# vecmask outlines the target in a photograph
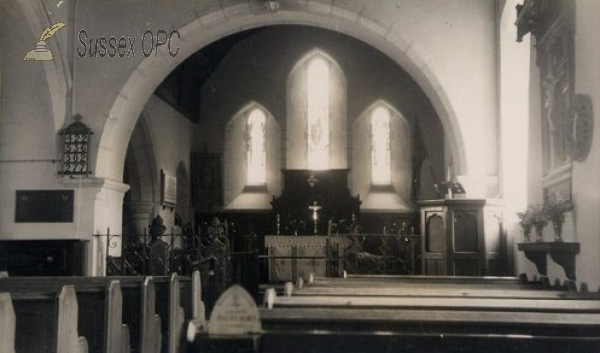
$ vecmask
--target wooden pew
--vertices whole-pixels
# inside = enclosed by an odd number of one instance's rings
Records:
[[[140,341],[142,326],[141,316],[143,297],[150,294],[143,292],[144,277],[119,277],[121,301],[120,309],[113,309],[112,316],[118,319],[110,319],[106,303],[111,303],[114,299],[106,299],[109,291],[118,291],[115,287],[111,289],[108,285],[116,279],[109,277],[14,277],[0,280],[0,291],[5,290],[14,293],[34,293],[38,291],[58,291],[62,285],[67,284],[75,286],[81,308],[79,316],[80,320],[80,329],[85,336],[89,338],[91,352],[102,352],[109,351],[104,347],[120,345],[127,351],[140,352]],[[115,342],[118,336],[112,335],[109,342],[105,341],[109,338],[105,333],[114,332],[121,328],[121,342]],[[118,318],[118,310],[121,310],[121,322]],[[105,322],[112,324],[111,328],[107,328]],[[117,353],[119,348],[110,348]],[[152,314],[152,322],[157,321]],[[156,335],[150,335],[154,341]],[[111,305],[114,308],[118,305]]]
[[[123,324],[122,316],[123,300],[121,286],[119,281],[113,280],[102,291],[102,286],[98,287],[81,288],[81,285],[75,287],[80,308],[79,325],[81,333],[88,339],[91,352],[119,352],[128,351],[129,343],[129,328],[127,324]]]
[[[193,342],[196,336],[205,332],[206,326],[206,316],[205,307],[202,298],[202,284],[199,271],[195,271],[192,275],[191,287],[192,291],[192,314],[191,319],[187,324],[186,335],[185,333],[186,340],[185,347],[187,352],[189,350],[190,342]]]
[[[161,322],[161,316],[155,313],[156,303],[156,292],[152,278],[153,277],[146,277],[143,284],[141,302],[141,319],[140,342],[140,352],[157,353],[161,352],[162,343]]]
[[[15,348],[17,352],[64,352],[79,353],[88,352],[87,339],[78,335],[78,307],[75,289],[71,284],[62,287],[60,294],[55,291],[23,292],[11,293],[11,297],[16,319],[15,334]]]
[[[265,291],[265,308],[260,309],[264,332],[261,337],[262,352],[284,351],[297,346],[308,352],[325,346],[328,352],[345,352],[390,350],[416,351],[503,352],[531,351],[558,352],[579,350],[598,352],[600,348],[600,293],[584,293],[522,289],[510,286],[503,290],[493,285],[489,286],[471,279],[465,281],[459,278],[454,286],[448,278],[435,284],[426,279],[406,280],[387,277],[378,282],[370,278],[361,278],[348,281],[342,279],[314,281],[310,283],[297,282],[302,288],[296,288],[290,283],[284,287],[289,296],[277,296],[274,289]]]
[[[568,347],[597,352],[600,348],[600,301],[526,300],[451,298],[353,297],[348,301],[349,297],[277,297],[273,304],[273,309],[259,308],[264,332],[261,338],[263,352],[285,351],[295,345],[305,351],[311,351],[317,341],[330,352],[380,351],[377,347],[386,350],[393,346],[393,351],[426,351],[430,348],[437,352],[444,351],[476,352],[484,350],[496,352],[515,351],[526,351],[563,352]]]
[[[306,352],[348,353],[395,352],[421,353],[425,352],[438,353],[446,352],[467,353],[510,353],[533,352],[556,353],[575,352],[598,353],[598,344],[589,340],[582,340],[578,338],[562,337],[549,337],[518,335],[480,334],[472,333],[460,334],[429,332],[417,333],[364,331],[351,333],[331,331],[318,332],[304,330],[276,331],[267,330],[260,337],[260,353],[293,352],[301,351]]]
[[[335,308],[390,309],[427,310],[431,309],[440,310],[460,310],[483,311],[489,312],[494,311],[529,312],[550,312],[593,313],[600,314],[600,300],[588,300],[584,299],[576,300],[546,299],[535,298],[534,300],[518,298],[496,298],[432,297],[409,296],[377,297],[353,296],[338,297],[332,296],[295,296],[291,297],[277,296],[271,301],[267,303],[267,307],[305,308]]]
[[[179,277],[175,274],[172,274],[170,278],[169,285],[169,342],[168,353],[178,353],[180,349],[183,327],[185,319],[185,313],[183,308],[180,304],[181,298],[181,286]]]
[[[292,288],[292,295],[297,296],[332,296],[336,297],[351,296],[374,296],[378,297],[401,296],[428,297],[454,297],[487,298],[510,298],[533,299],[571,299],[575,300],[582,299],[600,299],[600,294],[592,292],[586,293],[581,293],[565,291],[547,290],[539,290],[489,289],[464,286],[458,287],[454,286],[424,286],[420,287],[370,286],[340,287],[318,287],[306,286],[303,288]]]
[[[129,351],[125,346],[129,347],[129,327],[122,321],[123,296],[119,280],[101,281],[83,281],[78,277],[45,277],[39,278],[35,277],[25,278],[14,277],[0,281],[0,291],[4,290],[16,294],[44,292],[58,292],[66,283],[75,287],[79,309],[79,331],[88,340],[90,352],[102,352],[111,351],[116,352]]]
[[[0,280],[0,291],[4,288],[8,290],[31,290],[45,288],[49,289],[56,288],[63,284],[73,284],[78,292],[85,293],[84,308],[90,308],[90,313],[103,311],[100,288],[117,279],[121,283],[123,308],[122,319],[128,326],[123,328],[122,337],[122,343],[131,341],[131,350],[135,352],[141,351],[142,341],[142,329],[149,329],[152,325],[143,325],[141,319],[143,310],[149,311],[149,307],[144,308],[141,303],[147,303],[150,307],[154,301],[153,314],[148,313],[145,318],[152,318],[153,323],[159,322],[154,314],[159,314],[161,321],[160,330],[143,336],[152,337],[153,343],[159,333],[161,337],[162,351],[177,352],[185,317],[192,317],[194,306],[198,306],[193,296],[191,278],[182,278],[174,274],[170,277],[152,277],[152,285],[154,298],[148,298],[150,291],[144,292],[143,287],[146,277],[131,277],[127,276],[111,277],[16,277]],[[97,351],[106,351],[98,343],[98,335],[102,334],[103,330],[97,330],[99,323],[80,320],[87,332],[91,332],[86,328],[91,328],[94,339],[92,347]],[[92,314],[83,316],[83,311],[79,316],[89,318]],[[201,298],[199,293],[197,300],[201,304]],[[182,301],[187,308],[182,308]],[[171,341],[169,337],[176,337]],[[142,300],[145,295],[147,300]]]
[[[155,300],[157,313],[161,319],[160,332],[162,336],[161,347],[161,352],[177,353],[181,342],[184,323],[186,317],[184,308],[182,306],[182,287],[181,278],[175,272],[169,277],[162,276],[156,277],[152,277],[155,289],[156,296]],[[191,288],[187,288],[184,292],[186,298],[192,297]],[[192,308],[188,308],[188,313],[191,309]]]
[[[109,282],[91,283],[72,281],[61,281],[54,278],[50,280],[44,280],[45,278],[11,278],[0,281],[0,291],[9,291],[14,294],[31,295],[38,293],[58,293],[66,282],[75,287],[79,311],[78,317],[79,331],[88,341],[90,352],[121,352],[124,340],[129,346],[129,328],[122,323],[122,295],[120,283],[114,280]]]
[[[519,277],[484,277],[462,276],[406,276],[384,275],[349,275],[346,277],[315,277],[310,274],[309,278],[303,279],[304,284],[316,287],[349,287],[364,286],[367,284],[372,287],[391,287],[420,288],[433,285],[437,287],[442,286],[455,287],[460,286],[472,288],[499,289],[504,290],[511,289],[525,289],[534,290],[543,288],[541,282],[529,282]]]
[[[0,353],[15,353],[15,336],[16,320],[11,298],[9,293],[0,293]]]

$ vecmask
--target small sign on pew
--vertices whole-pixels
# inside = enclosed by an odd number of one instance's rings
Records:
[[[188,326],[188,340],[195,346],[195,351],[202,352],[210,351],[219,352],[250,352],[255,353],[260,351],[260,339],[262,332],[262,328],[259,311],[253,298],[245,289],[238,285],[233,285],[222,294],[217,301],[211,314],[209,319],[207,332],[190,332]]]
[[[262,330],[259,311],[255,302],[251,295],[242,287],[238,285],[233,285],[223,293],[217,301],[211,314],[208,326],[208,331],[209,335],[236,335],[259,334]]]

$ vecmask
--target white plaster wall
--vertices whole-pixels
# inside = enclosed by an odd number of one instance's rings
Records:
[[[600,101],[600,38],[597,34],[600,28],[600,3],[590,0],[580,0],[575,3],[576,13],[575,54],[575,94],[589,94],[593,100],[595,122],[592,147],[589,155],[584,162],[573,162],[572,171],[572,195],[575,209],[568,215],[564,226],[563,237],[564,241],[575,241],[580,243],[582,249],[576,258],[577,285],[581,287],[584,282],[592,292],[600,288],[600,238],[597,234],[600,230],[600,171],[599,163],[600,151],[598,144],[600,132],[598,107]],[[541,162],[542,158],[540,84],[539,69],[536,65],[535,39],[531,38],[530,80],[529,95],[529,136],[527,187],[528,203],[534,204],[543,202],[543,192],[541,181],[543,173]],[[567,279],[562,268],[548,258],[548,276],[551,283],[562,283]],[[517,253],[516,271],[526,273],[530,277],[539,276],[535,268],[521,253]],[[543,241],[552,241],[554,235],[550,225],[544,229]],[[517,241],[522,241],[522,233],[513,228],[513,233]],[[508,119],[503,112],[502,119]],[[502,78],[507,76],[505,71]]]
[[[45,70],[53,63],[43,62],[25,62],[22,57],[36,45],[34,39],[41,33],[32,33],[16,2],[0,4],[0,67],[1,75],[0,90],[3,94],[0,98],[0,196],[0,239],[13,239],[82,238],[83,235],[78,226],[81,222],[80,194],[78,189],[75,193],[75,203],[74,222],[57,224],[41,223],[15,223],[15,199],[16,189],[70,189],[74,187],[64,185],[58,174],[58,164],[52,161],[58,158],[57,144],[58,140],[57,129],[54,124],[53,105],[65,102],[52,102]],[[48,47],[53,50],[57,49],[49,39]]]
[[[593,100],[594,118],[594,126],[592,147],[586,160],[581,163],[573,162],[573,187],[572,192],[575,209],[570,219],[574,222],[573,234],[565,234],[565,241],[577,241],[581,243],[581,251],[577,258],[577,274],[579,282],[586,282],[591,290],[598,290],[600,286],[600,162],[600,35],[600,2],[592,0],[578,0],[576,4],[575,61],[575,94],[589,94]]]
[[[157,185],[160,185],[160,171],[162,170],[169,175],[176,176],[179,163],[183,161],[189,174],[190,166],[190,154],[194,137],[195,125],[169,105],[159,98],[153,95],[148,101],[144,109],[143,114],[147,121],[150,135],[153,146],[151,147],[154,152],[157,169],[157,173],[154,177]],[[169,231],[174,225],[174,209],[168,208],[163,208],[162,205],[156,205],[154,215],[159,214],[163,217],[165,225]]]
[[[535,61],[530,59],[531,50],[530,41],[530,36],[526,36],[521,43],[517,42],[516,14],[515,5],[520,4],[518,0],[505,1],[503,8],[499,2],[498,11],[498,37],[499,47],[498,60],[500,111],[501,122],[500,127],[502,162],[502,195],[506,208],[504,227],[507,233],[507,239],[513,240],[510,253],[514,259],[514,274],[526,273],[533,277],[536,271],[535,266],[517,250],[517,243],[524,241],[522,229],[517,223],[516,213],[522,211],[529,202],[528,187],[528,173],[533,161],[540,159],[530,157],[529,146],[530,130],[535,131],[539,130],[530,125],[530,68],[532,64],[535,68]]]
[[[248,109],[252,110],[252,106],[238,113],[225,127],[224,142],[224,180],[224,205],[229,205],[243,190],[246,183],[247,167],[245,132],[248,113]]]

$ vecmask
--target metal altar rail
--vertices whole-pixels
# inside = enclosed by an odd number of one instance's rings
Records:
[[[257,293],[259,284],[270,282],[270,268],[275,262],[296,261],[307,263],[320,261],[325,264],[325,276],[339,276],[344,271],[350,274],[400,274],[405,275],[420,274],[420,236],[413,234],[347,234],[318,237],[328,239],[326,249],[319,255],[297,253],[288,255],[271,254],[260,242],[265,238],[253,236],[252,246],[246,250],[240,245],[236,251],[231,251],[234,236],[226,236],[228,240],[218,246],[211,242],[208,234],[191,234],[171,230],[161,237],[166,253],[166,261],[161,273],[167,274],[175,272],[185,276],[199,269],[205,282],[207,293],[211,287],[217,293],[234,283],[241,284],[252,292]],[[138,235],[111,234],[108,228],[106,234],[96,235],[101,242],[105,242],[106,270],[107,275],[151,275],[160,273],[152,273],[151,236],[146,234]],[[290,241],[302,238],[306,239],[307,236],[285,236]]]
[[[146,234],[112,234],[108,228],[107,233],[95,235],[97,237],[104,238],[106,253],[106,269],[107,275],[130,275],[135,276],[151,274],[151,260],[150,251],[152,244],[152,239],[150,235]],[[157,237],[164,243],[167,250],[168,260],[165,264],[164,271],[165,275],[169,273],[176,272],[180,274],[191,274],[194,268],[199,262],[211,260],[202,258],[208,253],[205,245],[202,244],[200,235],[177,233],[172,229],[170,233]],[[120,245],[120,256],[114,256],[115,251]]]
[[[116,276],[166,275],[176,272],[181,275],[191,275],[193,271],[199,270],[201,274],[204,300],[209,308],[227,287],[234,283],[240,284],[253,294],[258,293],[259,274],[258,251],[230,251],[232,243],[228,241],[224,243],[216,241],[211,241],[211,236],[204,234],[179,233],[172,230],[158,238],[163,242],[164,252],[164,258],[152,257],[152,236],[145,234],[140,235],[118,234],[112,234],[108,228],[106,234],[93,235],[105,244],[106,274]],[[120,248],[121,252],[115,251]]]

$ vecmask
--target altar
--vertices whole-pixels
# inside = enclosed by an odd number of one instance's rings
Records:
[[[316,276],[326,276],[327,268],[327,237],[323,236],[274,236],[265,236],[265,247],[269,256],[268,266],[269,270],[269,282],[276,282],[294,281],[298,277],[308,278],[308,274],[312,273]]]

